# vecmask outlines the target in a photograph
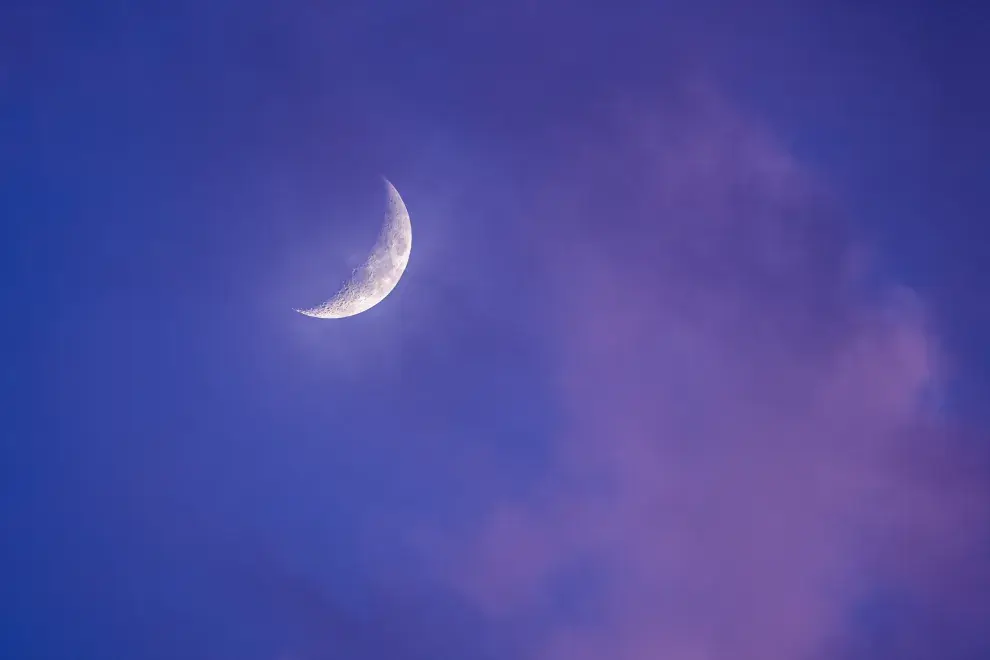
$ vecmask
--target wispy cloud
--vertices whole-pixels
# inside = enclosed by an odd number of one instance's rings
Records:
[[[563,415],[553,442],[553,467],[529,496],[491,496],[487,515],[468,535],[449,540],[447,578],[491,618],[530,629],[541,660],[796,660],[851,652],[853,637],[871,632],[856,618],[857,604],[893,584],[916,600],[936,599],[949,619],[975,621],[988,600],[974,583],[988,529],[986,474],[968,466],[965,444],[928,404],[928,394],[942,376],[938,349],[920,301],[909,291],[870,280],[869,265],[819,181],[768,134],[705,92],[676,107],[627,106],[592,135],[585,129],[561,133],[570,146],[553,180],[540,187],[539,220],[559,327],[557,384]],[[883,641],[892,651],[913,628],[903,626]]]

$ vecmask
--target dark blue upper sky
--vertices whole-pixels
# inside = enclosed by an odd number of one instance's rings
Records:
[[[448,557],[431,535],[437,527],[457,537],[486,517],[491,499],[554,491],[555,440],[571,426],[553,363],[575,343],[555,311],[556,281],[583,264],[544,250],[576,225],[592,245],[654,240],[640,228],[623,229],[637,203],[619,193],[642,182],[642,163],[610,150],[611,127],[629,106],[689,117],[693,90],[700,85],[828,190],[845,231],[868,249],[884,278],[911,286],[923,301],[951,372],[942,394],[953,422],[984,438],[990,383],[990,226],[990,92],[985,84],[990,13],[975,3],[897,2],[492,2],[30,2],[15,0],[0,6],[0,283],[4,306],[0,475],[0,656],[14,658],[546,658],[543,619],[507,622],[455,579],[428,576],[417,556]],[[842,652],[852,658],[985,658],[990,639],[976,624],[947,621],[901,592],[898,580],[865,572],[867,597],[843,604]],[[379,174],[393,181],[411,211],[415,240],[409,271],[390,298],[364,315],[337,324],[302,318],[290,310],[322,301],[373,241],[382,201]],[[610,651],[604,635],[595,657],[640,660],[636,650]],[[608,320],[588,291],[586,317]],[[632,128],[632,153],[649,140]],[[613,602],[566,595],[562,601]],[[965,611],[987,612],[985,598]]]

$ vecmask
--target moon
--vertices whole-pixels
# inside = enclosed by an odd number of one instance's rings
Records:
[[[333,297],[316,307],[294,310],[304,315],[316,318],[331,319],[350,317],[366,311],[384,300],[398,283],[408,264],[412,242],[412,236],[410,218],[405,205],[397,190],[388,180],[384,179],[388,201],[383,225],[377,241],[366,261],[352,272],[350,277]]]

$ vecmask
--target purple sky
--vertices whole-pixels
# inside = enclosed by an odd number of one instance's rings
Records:
[[[986,10],[975,3],[819,1],[566,3],[558,0],[337,2],[234,0],[121,3],[16,0],[0,9],[0,264],[4,308],[0,464],[0,658],[220,660],[982,660],[990,655],[990,305],[990,228]],[[415,235],[409,269],[385,303],[347,321],[320,323],[291,310],[321,302],[367,252],[382,216],[381,174],[396,184],[410,212]]]

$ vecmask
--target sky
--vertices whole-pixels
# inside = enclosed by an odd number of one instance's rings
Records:
[[[0,5],[0,289],[4,306],[0,470],[0,655],[12,658],[250,660],[978,660],[990,655],[990,262],[986,172],[990,171],[987,12],[976,3],[779,1],[561,2],[230,0],[119,3],[15,0]],[[394,183],[412,216],[413,244],[408,271],[383,303],[349,320],[315,320],[292,311],[324,301],[369,252],[386,204],[380,176]]]

